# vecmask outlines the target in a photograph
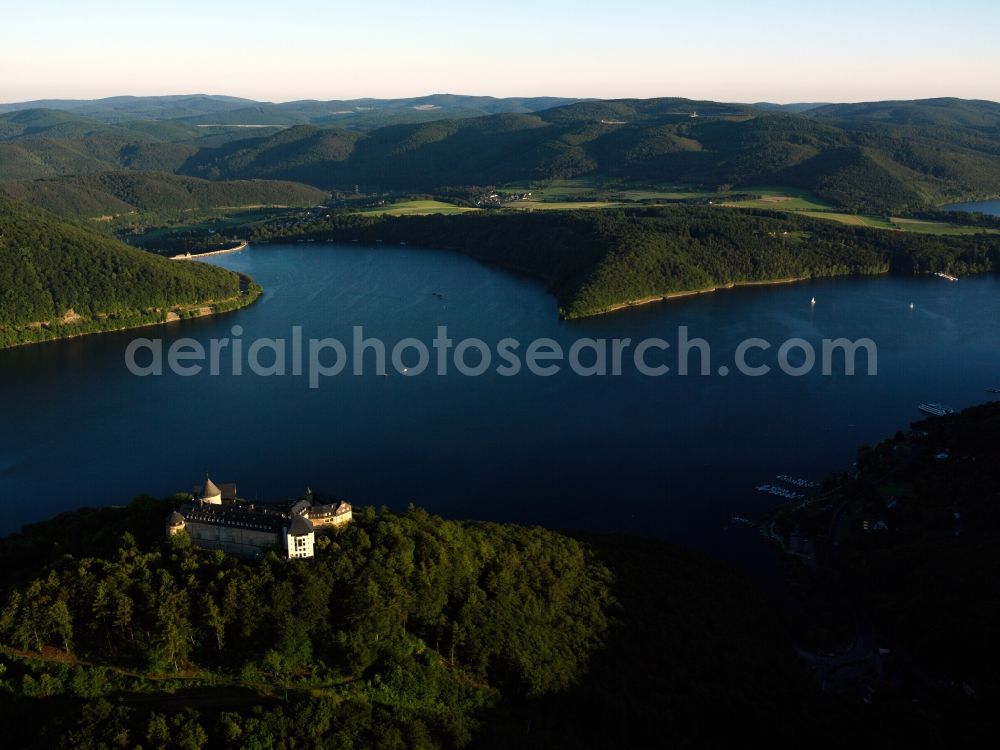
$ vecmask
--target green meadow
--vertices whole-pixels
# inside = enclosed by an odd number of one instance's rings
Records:
[[[807,191],[792,188],[767,186],[763,187],[748,187],[740,192],[761,196],[751,200],[727,201],[720,204],[727,207],[788,211],[815,218],[834,221],[844,225],[938,235],[954,235],[997,234],[998,230],[926,220],[891,217],[882,217],[842,212],[816,198]]]
[[[749,187],[738,192],[759,195],[759,198],[750,200],[727,202],[723,205],[739,206],[737,207],[795,211],[825,211],[830,210],[834,208],[807,192],[791,188],[777,187]]]
[[[504,210],[530,211],[537,210],[545,211],[618,208],[627,205],[621,202],[601,201],[539,201],[532,200],[528,201],[520,201],[504,204]]]
[[[958,235],[999,234],[1000,230],[971,226],[924,220],[908,219],[894,217],[886,218],[827,211],[802,211],[801,214],[815,218],[830,220],[847,225],[886,229],[912,233],[916,233],[940,235]]]
[[[538,184],[524,182],[508,184],[500,188],[501,192],[531,192],[533,202],[559,203],[570,203],[578,201],[594,202],[601,201],[632,202],[675,201],[714,197],[716,193],[695,190],[686,186],[662,185],[615,184],[584,178],[575,178],[549,181]]]
[[[479,210],[474,208],[457,206],[453,204],[435,200],[412,200],[389,204],[375,208],[366,209],[361,212],[369,215],[386,216],[423,215],[438,214],[457,214]]]
[[[651,204],[660,201],[715,200],[723,207],[785,211],[853,226],[940,235],[971,235],[983,233],[1000,233],[996,230],[925,220],[881,217],[842,212],[807,191],[783,186],[753,186],[730,193],[708,192],[676,186],[607,186],[586,178],[547,181],[541,186],[524,183],[504,186],[500,192],[532,192],[531,200],[504,202],[503,211],[551,211],[620,208],[639,203]],[[481,209],[459,206],[440,200],[423,199],[401,201],[363,210],[364,214],[376,216],[406,216],[468,213]],[[737,196],[748,195],[758,196],[749,200],[734,200]]]

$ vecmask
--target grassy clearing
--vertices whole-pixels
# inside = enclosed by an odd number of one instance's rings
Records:
[[[818,201],[815,195],[808,190],[794,187],[779,185],[756,185],[738,188],[738,192],[765,195],[776,195],[812,199]]]
[[[888,218],[840,212],[805,191],[793,188],[763,186],[746,188],[740,192],[759,194],[761,198],[753,200],[724,202],[720,205],[730,207],[777,210],[793,212],[813,218],[835,221],[846,225],[939,235],[950,235],[999,234],[999,230],[924,220],[899,218],[893,217]]]
[[[608,195],[615,199],[633,201],[655,201],[660,200],[675,201],[715,197],[719,194],[712,192],[705,192],[674,190],[636,189],[609,190]]]
[[[892,229],[896,228],[892,223],[884,219],[870,216],[829,211],[800,211],[801,214],[809,217],[830,220],[847,225],[874,228]]]
[[[830,206],[815,199],[801,197],[781,195],[764,195],[760,199],[734,202],[726,202],[724,205],[746,208],[753,208],[792,211],[823,211],[830,210]]]
[[[833,210],[834,207],[816,197],[807,191],[794,188],[775,186],[755,186],[741,189],[737,192],[761,195],[759,199],[743,201],[728,202],[724,204],[746,208],[752,208],[795,211],[822,211]]]
[[[953,224],[921,220],[893,218],[892,223],[895,227],[903,231],[942,235],[1000,234],[1000,230],[988,228]]]
[[[595,202],[600,200],[641,202],[662,200],[667,201],[675,201],[699,198],[710,198],[716,196],[715,192],[694,191],[682,186],[668,185],[606,185],[584,178],[556,180],[537,186],[527,183],[514,183],[500,188],[504,192],[531,192],[535,202],[566,203],[577,201]]]
[[[527,211],[577,210],[584,209],[603,209],[624,207],[625,203],[606,201],[565,201],[561,202],[551,201],[535,201],[520,201],[504,204],[504,210]]]
[[[697,199],[709,199],[726,200],[732,194],[698,190],[687,186],[662,184],[656,185],[601,184],[585,178],[557,180],[538,186],[527,183],[516,183],[503,187],[503,191],[531,192],[534,201],[549,203],[567,203],[575,201],[594,202],[600,200],[630,202],[678,201]],[[779,186],[755,186],[741,189],[734,192],[758,194],[762,197],[757,200],[737,202],[740,207],[790,210],[833,210],[832,206],[820,200],[807,191]]]
[[[381,216],[427,215],[436,214],[456,214],[476,211],[480,209],[458,206],[445,202],[433,200],[414,200],[412,201],[404,201],[362,211],[362,213]]]
[[[528,183],[516,183],[502,187],[502,192],[531,192],[533,197],[537,201],[546,201],[561,202],[579,200],[586,196],[595,196],[603,191],[594,181],[580,178],[577,179],[555,180],[548,182],[541,186],[535,186]]]
[[[831,220],[848,225],[897,230],[907,232],[940,235],[957,235],[1000,234],[1000,230],[915,219],[894,218],[886,219],[877,217],[834,212],[802,211],[802,215],[823,219]]]

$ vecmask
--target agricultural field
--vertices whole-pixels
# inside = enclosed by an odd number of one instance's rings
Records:
[[[731,202],[726,202],[722,205],[749,208],[795,211],[831,211],[833,207],[807,194],[792,194],[786,191],[778,192],[766,192],[756,189],[748,189],[744,192],[762,195],[759,199]]]
[[[944,235],[1000,234],[1000,230],[942,222],[892,217],[888,219],[877,217],[826,211],[802,211],[801,214],[815,218],[831,220],[848,225],[887,229],[913,233]]]
[[[924,220],[893,218],[891,221],[894,227],[903,231],[942,235],[1000,234],[1000,230],[989,228],[945,223]]]
[[[649,188],[624,188],[608,190],[608,196],[616,200],[640,202],[671,201],[680,201],[698,199],[710,199],[716,197],[718,193],[710,192],[687,191],[680,189],[666,189],[660,190]]]
[[[541,185],[527,183],[515,183],[503,186],[500,191],[505,193],[514,192],[531,192],[534,201],[561,202],[597,198],[603,189],[594,181],[586,179],[550,180]]]
[[[531,201],[518,201],[504,204],[503,210],[526,211],[533,211],[538,210],[542,211],[565,210],[597,209],[618,208],[628,205],[620,202],[602,201],[588,201],[584,200],[572,201]]]
[[[897,228],[888,220],[883,218],[856,214],[844,213],[833,211],[800,211],[801,215],[822,219],[830,220],[847,225],[873,228],[892,229]]]
[[[807,192],[790,188],[770,187],[750,187],[740,191],[762,196],[752,200],[722,202],[721,205],[728,207],[774,210],[794,212],[808,217],[829,220],[852,226],[886,229],[908,232],[941,235],[971,235],[985,233],[1000,233],[996,230],[927,220],[890,217],[881,217],[841,212]]]
[[[453,204],[435,200],[411,200],[363,210],[362,213],[379,216],[429,215],[434,214],[456,214],[476,211],[480,209],[457,206]]]
[[[555,180],[539,185],[528,183],[514,183],[501,187],[500,192],[531,192],[533,202],[557,203],[568,203],[578,201],[595,202],[604,200],[622,202],[680,201],[701,198],[711,198],[717,195],[713,192],[696,191],[683,186],[608,184],[584,178]]]

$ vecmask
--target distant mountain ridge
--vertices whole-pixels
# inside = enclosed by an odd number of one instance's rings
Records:
[[[913,101],[914,118],[906,126],[870,118],[864,110],[818,108],[804,114],[756,110],[750,105],[671,99],[579,102],[528,114],[508,114],[387,127],[364,133],[302,125],[268,137],[232,142],[214,150],[202,150],[185,164],[183,171],[214,180],[254,176],[301,181],[327,188],[348,188],[356,184],[378,189],[425,190],[454,185],[494,185],[517,181],[588,177],[596,179],[725,187],[784,185],[810,190],[837,206],[876,213],[928,207],[956,196],[1000,194],[1000,127],[992,126],[994,103],[960,102],[950,109]],[[933,120],[920,112],[934,112]]]
[[[92,102],[69,111],[33,108],[0,113],[0,182],[122,170],[182,174],[211,180],[270,179],[300,181],[324,190],[429,192],[460,186],[487,186],[581,177],[602,182],[681,185],[710,189],[779,185],[808,190],[837,207],[874,214],[926,210],[942,203],[1000,195],[1000,103],[955,99],[820,105],[754,105],[670,98],[609,100],[503,99],[438,95],[413,99],[268,104],[228,98],[196,97],[101,100],[100,107],[117,111],[180,114],[167,119],[122,119],[106,123]]]
[[[195,125],[291,126],[298,124],[337,124],[368,129],[380,125],[427,121],[446,118],[478,116],[510,112],[532,112],[582,100],[556,97],[519,97],[501,98],[442,94],[396,99],[365,98],[340,100],[302,100],[278,103],[257,101],[235,97],[196,94],[190,95],[141,97],[122,96],[92,100],[52,99],[0,104],[0,114],[37,109],[61,110],[108,124],[140,120],[176,120]]]
[[[993,130],[1000,128],[1000,103],[984,100],[966,100],[955,98],[937,98],[933,99],[906,101],[886,101],[849,104],[828,104],[809,109],[808,114],[813,117],[831,120],[877,122],[899,125],[983,128]]]

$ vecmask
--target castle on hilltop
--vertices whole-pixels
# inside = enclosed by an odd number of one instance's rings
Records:
[[[271,549],[290,559],[313,557],[315,552],[315,528],[343,526],[352,520],[352,506],[347,502],[321,498],[310,489],[293,503],[256,504],[238,500],[235,483],[217,485],[208,477],[203,484],[195,487],[192,500],[184,502],[166,518],[166,533],[169,538],[185,532],[194,545],[206,549],[217,549],[240,557],[259,558]]]

